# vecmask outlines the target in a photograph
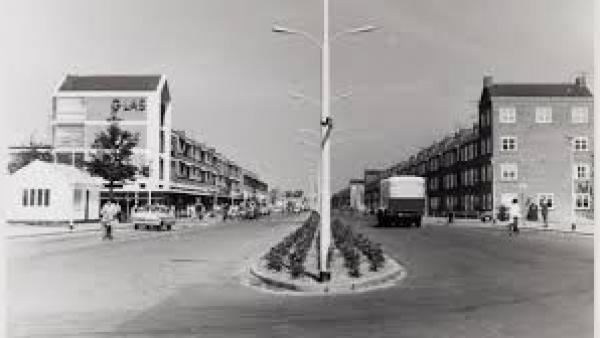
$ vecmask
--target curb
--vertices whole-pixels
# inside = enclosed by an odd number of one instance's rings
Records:
[[[595,232],[586,232],[579,230],[560,229],[552,228],[535,227],[523,226],[519,226],[520,231],[521,230],[535,231],[546,232],[554,232],[561,233],[574,234],[586,236],[593,236]],[[430,224],[430,225],[437,226],[452,227],[471,228],[484,229],[488,229],[498,231],[506,231],[506,225],[500,225],[492,226],[494,225],[487,226],[481,225],[459,224],[453,223],[455,224],[441,223]]]
[[[269,287],[286,291],[292,291],[296,294],[312,295],[343,294],[365,292],[381,288],[393,281],[397,282],[402,280],[406,277],[407,273],[405,268],[389,256],[385,254],[386,263],[393,263],[392,270],[382,275],[369,278],[364,280],[351,283],[337,284],[327,284],[303,285],[287,281],[282,281],[262,273],[256,262],[250,268],[250,274],[258,279],[263,283]]]
[[[25,238],[32,238],[50,236],[65,235],[69,235],[83,233],[98,232],[102,230],[98,228],[76,230],[76,226],[73,231],[66,229],[64,231],[56,232],[49,232],[29,234],[8,235],[3,238],[8,240],[12,239]],[[115,230],[124,229],[128,228],[132,224],[128,224],[125,226],[116,227]]]

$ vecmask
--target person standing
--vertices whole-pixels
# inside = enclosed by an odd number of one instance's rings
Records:
[[[541,204],[541,210],[542,218],[544,223],[544,227],[548,227],[548,201],[547,203],[546,199],[542,199]]]
[[[519,233],[518,223],[521,216],[521,212],[519,203],[517,198],[516,198],[512,200],[512,203],[510,207],[510,212],[509,210],[512,220],[513,218],[512,228],[512,232],[516,233],[515,234]]]
[[[104,233],[103,240],[113,240],[112,233],[112,226],[114,221],[115,223],[115,218],[117,214],[120,210],[118,210],[118,205],[112,201],[108,201],[110,202],[105,203],[101,211],[102,218],[101,222],[104,228]]]
[[[223,206],[222,211],[223,209],[223,221],[225,222],[227,219],[229,211],[229,206],[226,202]]]

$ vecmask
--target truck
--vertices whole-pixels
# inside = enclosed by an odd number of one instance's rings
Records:
[[[416,176],[393,176],[380,181],[380,207],[377,213],[378,221],[378,226],[411,226],[420,227],[421,225],[425,207],[425,182],[424,178]]]

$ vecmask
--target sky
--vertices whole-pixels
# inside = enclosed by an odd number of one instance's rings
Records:
[[[33,133],[38,140],[48,139],[52,92],[66,74],[164,74],[168,79],[173,100],[173,127],[188,131],[247,168],[255,171],[272,187],[308,189],[311,175],[319,160],[318,137],[320,108],[311,101],[291,97],[292,91],[320,100],[320,49],[302,36],[271,33],[273,23],[301,30],[319,38],[322,33],[322,2],[318,0],[36,0],[6,1],[0,14],[0,39],[3,43],[0,59],[0,108],[3,118],[2,138],[6,146],[27,142]],[[379,27],[375,32],[341,37],[332,44],[332,94],[352,92],[332,107],[334,126],[332,137],[332,191],[345,187],[351,178],[362,178],[364,168],[382,168],[398,162],[445,135],[475,122],[477,102],[485,73],[494,77],[494,82],[570,82],[583,71],[593,83],[593,0],[404,0],[331,0],[331,32],[336,32],[367,24]]]

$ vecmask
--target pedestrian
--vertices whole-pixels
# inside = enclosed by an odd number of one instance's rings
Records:
[[[545,198],[540,202],[541,206],[541,210],[542,218],[544,223],[544,227],[548,227],[548,203],[546,199]]]
[[[225,222],[227,220],[229,211],[229,206],[226,202],[223,206],[222,211],[223,209],[223,221]]]
[[[510,207],[510,212],[509,210],[512,220],[513,218],[512,229],[512,233],[518,234],[519,232],[518,223],[521,216],[521,212],[518,200],[517,198],[514,198]]]
[[[101,210],[101,223],[104,229],[103,240],[112,240],[112,224],[113,220],[116,215],[116,207],[112,200],[107,202],[103,206]]]

